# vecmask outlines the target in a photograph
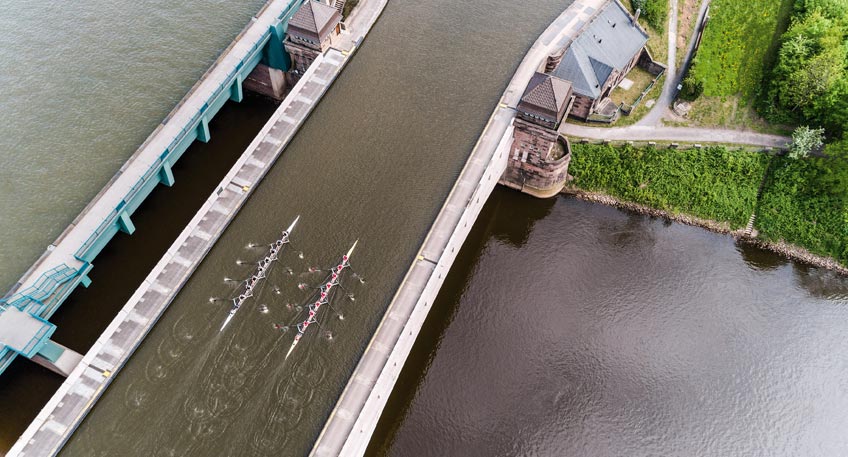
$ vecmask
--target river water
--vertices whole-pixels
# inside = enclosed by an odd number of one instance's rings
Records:
[[[730,237],[564,197],[548,201],[534,200],[500,188],[487,204],[446,281],[390,399],[368,455],[411,456],[718,456],[844,456],[848,451],[848,339],[848,278],[783,260],[773,254],[735,244]]]
[[[65,448],[62,455],[303,455],[313,442],[514,69],[531,43],[569,2],[551,0],[470,2],[392,0],[369,37],[236,219]],[[17,52],[1,51],[16,63],[0,74],[12,81],[15,105],[3,105],[2,142],[2,179],[2,212],[3,259],[10,258],[0,278],[11,284],[130,154],[260,6],[260,2],[193,1],[132,3],[83,2],[61,8],[18,2],[15,15],[2,14],[0,33],[15,39]],[[514,255],[518,245],[536,246],[519,260],[488,264],[492,274],[554,281],[586,300],[584,312],[616,316],[613,300],[595,311],[589,298],[632,293],[614,288],[623,278],[601,274],[622,269],[647,253],[633,248],[641,239],[666,240],[662,248],[678,254],[698,251],[718,271],[738,272],[739,252],[724,238],[687,228],[629,219],[609,209],[559,201],[539,202],[499,191],[478,224],[467,250],[480,250],[490,232]],[[565,305],[557,319],[533,319],[532,305],[546,305],[527,280],[518,307],[503,315],[484,302],[475,325],[493,324],[492,339],[472,344],[489,348],[489,380],[516,381],[521,368],[537,367],[526,387],[536,390],[575,365],[585,367],[553,400],[567,406],[592,378],[604,375],[602,386],[610,385],[624,367],[634,369],[627,382],[638,383],[638,367],[649,379],[664,359],[627,364],[638,345],[612,346],[622,336],[587,318],[569,320]],[[157,207],[170,197],[164,193],[139,213],[134,236],[120,236],[94,267],[92,288],[75,292],[57,318],[56,340],[82,352],[137,285],[146,262],[155,262],[167,238],[197,208],[186,202],[182,212]],[[357,301],[341,300],[334,304],[344,319],[327,312],[322,329],[307,336],[289,360],[283,361],[292,336],[272,326],[291,322],[297,313],[285,305],[301,303],[308,293],[298,290],[298,283],[315,284],[321,276],[309,274],[308,267],[330,265],[356,238],[361,241],[352,263],[367,283],[347,282]],[[286,251],[255,301],[245,306],[224,334],[217,331],[229,306],[210,297],[226,298],[235,292],[224,277],[241,278],[251,270],[236,260],[255,261],[261,254],[246,245],[271,241],[298,213],[303,217],[292,238],[305,259]],[[731,297],[757,305],[760,288],[779,291],[793,267],[739,276],[734,288],[724,289],[731,276],[689,276],[689,293]],[[445,423],[497,431],[523,434],[525,423],[512,417],[518,398],[494,389],[491,403],[475,406],[484,424],[470,420],[469,410],[431,409],[424,415],[454,418]],[[621,393],[589,398],[592,412],[620,400],[631,435],[669,413],[635,409],[644,393],[631,383]],[[490,302],[490,289],[462,285],[480,272],[488,250],[458,263],[443,296],[469,297],[468,289]],[[594,240],[569,263],[556,255],[568,247],[560,232],[543,239],[558,247],[550,253],[531,243],[534,225],[568,227],[582,222],[568,240]],[[268,106],[258,102],[222,117],[221,132],[253,133]],[[546,364],[518,363],[508,343],[530,338],[533,351],[541,335],[559,351]],[[567,343],[552,344],[563,334],[592,336],[598,331],[607,339],[583,341],[582,345],[608,344],[587,356],[612,360],[614,365],[594,365],[568,353]],[[669,284],[665,276],[681,272],[657,262],[642,262],[631,277],[642,275],[641,293]],[[394,435],[384,430],[378,443],[394,443],[393,455],[419,455],[425,451],[408,427]],[[437,455],[487,453],[461,446],[468,434],[446,433],[427,443]],[[630,323],[639,308],[632,304],[619,313],[618,325],[644,326],[644,342],[659,325],[642,316]],[[25,402],[7,394],[2,412],[45,401],[50,382],[43,382]],[[58,21],[60,44],[50,47],[57,34],[35,31],[45,10]],[[758,332],[768,314],[742,313],[734,325]],[[698,322],[702,315],[688,312],[678,301],[664,302],[685,323]],[[417,348],[405,385],[417,385],[424,357]],[[418,347],[444,345],[443,330],[424,332]],[[580,419],[585,441],[611,430]],[[450,319],[461,307],[444,314],[434,314],[427,327],[468,320]],[[492,435],[478,448],[514,454]],[[40,68],[17,53],[39,49]],[[807,282],[829,284],[828,275],[812,270]],[[789,380],[774,385],[778,398],[796,392],[778,390],[799,377],[789,373]],[[720,346],[723,356],[707,359],[719,370],[718,361],[737,355]],[[682,392],[675,406],[680,416],[690,405]],[[785,340],[777,332],[766,342],[776,350]],[[817,346],[839,347],[825,331]],[[238,155],[243,145],[236,141],[220,147]],[[548,222],[564,204],[568,213],[557,223]],[[617,254],[595,239],[604,237],[618,249]],[[685,343],[692,326],[676,328]],[[805,297],[811,308],[829,301]],[[538,407],[524,413],[530,425]],[[600,454],[588,444],[580,454]],[[604,262],[593,266],[593,248]],[[622,232],[604,228],[612,220]],[[844,406],[832,395],[828,406]],[[682,230],[689,236],[663,238]],[[408,406],[394,406],[391,411],[411,411]],[[24,180],[13,169],[37,178]],[[509,216],[493,214],[502,205]],[[742,394],[721,402],[743,401]],[[517,439],[508,446],[530,445]],[[659,396],[649,403],[661,407]]]
[[[72,2],[35,2],[27,0],[5,0],[0,3],[0,260],[0,295],[4,294],[104,185],[262,6],[265,0],[192,0],[188,1],[80,0]]]
[[[519,4],[506,0],[486,3],[392,0],[362,47],[177,298],[68,443],[62,455],[304,455],[316,437],[433,220],[519,61],[538,35],[568,4],[553,0],[535,0]],[[307,335],[291,358],[284,360],[293,332],[282,333],[272,324],[291,323],[298,313],[285,305],[301,303],[309,293],[298,290],[298,283],[316,284],[320,276],[307,273],[310,266],[328,266],[358,238],[360,242],[352,263],[367,283],[349,282],[356,301],[339,300],[333,305],[345,320],[325,310],[321,328]],[[228,298],[235,290],[224,278],[243,278],[252,268],[236,260],[257,261],[262,251],[247,248],[248,244],[270,242],[297,214],[303,216],[293,236],[295,249],[304,251],[303,261],[291,251],[285,253],[254,301],[244,307],[222,334],[218,330],[230,305],[209,298]]]

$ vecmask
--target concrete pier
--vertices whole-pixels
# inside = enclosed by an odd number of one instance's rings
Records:
[[[506,167],[512,135],[516,106],[533,73],[543,66],[548,55],[565,46],[607,0],[577,0],[564,11],[535,42],[519,66],[488,122],[411,266],[314,446],[310,455],[315,457],[346,456],[360,456],[364,454],[381,413],[433,302],[457,254],[487,199]]]
[[[316,59],[253,141],[134,294],[11,449],[7,456],[46,456],[55,455],[79,425],[117,373],[125,364],[240,209],[340,73],[385,7],[387,0],[364,0],[348,21],[346,31],[337,45]]]

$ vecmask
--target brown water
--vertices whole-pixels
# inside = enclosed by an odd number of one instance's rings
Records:
[[[194,143],[172,169],[176,181],[173,187],[158,186],[137,211],[133,218],[137,231],[131,236],[120,232],[97,258],[90,276],[93,282],[90,287],[76,289],[51,320],[59,327],[52,338],[81,353],[85,353],[107,326],[193,216],[193,210],[200,207],[261,128],[276,107],[273,103],[261,98],[248,96],[241,104],[227,103],[210,124],[212,139],[209,143]],[[19,356],[0,378],[0,448],[0,452],[7,451],[60,385],[63,378]]]
[[[518,62],[538,35],[567,4],[552,0],[536,0],[519,3],[500,0],[487,3],[392,0],[357,54],[178,297],[69,442],[63,455],[303,455],[308,451],[407,268]],[[368,282],[348,284],[357,301],[342,300],[334,304],[345,319],[326,313],[322,330],[308,335],[288,361],[282,361],[293,335],[275,330],[272,324],[291,322],[297,313],[285,305],[300,303],[308,294],[297,289],[298,282],[316,283],[320,277],[307,273],[308,266],[327,266],[356,239],[361,240],[352,263]],[[257,259],[260,254],[246,245],[271,241],[297,214],[303,216],[293,236],[295,248],[306,252],[304,261],[287,251],[254,301],[244,307],[223,333],[217,332],[229,306],[224,302],[210,302],[210,297],[226,298],[235,292],[223,278],[243,278],[251,269],[235,261]],[[260,304],[268,305],[269,314],[260,313]]]
[[[775,255],[735,244],[730,237],[566,198],[541,201],[499,188],[488,202],[445,283],[389,401],[368,453],[375,456],[834,456],[848,455],[848,338],[848,278],[787,261]]]

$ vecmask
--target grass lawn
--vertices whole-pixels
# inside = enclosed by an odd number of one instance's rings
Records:
[[[758,188],[770,157],[761,153],[730,151],[722,147],[682,150],[584,144],[572,144],[573,155],[569,171],[575,178],[572,185],[585,190],[603,192],[627,201],[642,204],[677,214],[688,214],[707,219],[729,222],[732,228],[744,227],[755,208]]]
[[[718,96],[712,97],[702,96],[692,104],[692,108],[687,117],[692,123],[703,126],[713,126],[731,129],[743,129],[788,136],[792,134],[792,128],[788,126],[769,124],[758,115],[751,103],[746,103],[740,96]]]
[[[621,86],[617,87],[611,92],[610,97],[616,104],[627,103],[625,104],[632,105],[641,93],[655,77],[643,69],[635,67],[627,74],[626,78],[632,80],[633,84],[630,89],[624,90]]]
[[[815,158],[796,160],[781,157],[775,159],[760,201],[755,225],[762,238],[773,241],[784,241],[804,247],[814,253],[835,258],[844,265],[848,265],[848,203],[845,193],[835,195],[815,190],[815,184],[821,180],[821,169],[816,162],[829,159]]]
[[[690,118],[699,125],[735,128],[744,127],[756,130],[769,129],[751,108],[759,92],[764,72],[774,57],[779,37],[787,26],[794,0],[714,0],[711,5],[710,16],[693,70],[704,81],[704,94],[691,105]]]

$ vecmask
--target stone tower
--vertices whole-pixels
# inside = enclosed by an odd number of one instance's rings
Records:
[[[287,76],[290,84],[294,85],[319,54],[326,52],[335,42],[341,30],[341,15],[337,9],[319,1],[306,0],[289,21],[286,40],[284,46],[292,61],[292,66]]]
[[[514,122],[514,137],[506,169],[499,182],[503,185],[542,198],[546,198],[555,195],[561,191],[568,178],[568,167],[571,156],[569,141],[555,130],[569,110],[573,101],[572,88],[570,82],[537,71],[531,79],[517,107],[517,116]]]

